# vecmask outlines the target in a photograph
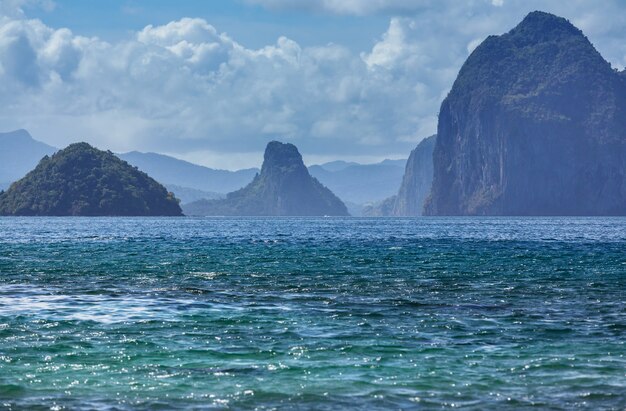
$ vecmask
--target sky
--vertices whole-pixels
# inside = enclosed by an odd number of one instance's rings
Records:
[[[466,57],[489,35],[506,33],[531,11],[542,10],[566,17],[581,29],[606,59],[620,71],[626,64],[626,0],[241,0],[0,0],[0,132],[25,128],[37,139],[60,148],[78,140],[120,153],[132,150],[158,152],[216,168],[235,169],[261,165],[263,148],[272,139],[296,144],[309,165],[338,159],[368,163],[388,158],[405,158],[422,139],[435,133],[439,108]]]

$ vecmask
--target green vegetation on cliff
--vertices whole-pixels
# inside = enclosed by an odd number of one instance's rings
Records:
[[[75,143],[49,157],[45,156],[33,171],[20,180],[12,184],[8,190],[0,195],[0,215],[33,216],[178,216],[182,214],[176,198],[152,178],[121,160],[110,152],[101,151],[92,147],[86,143]]]
[[[489,36],[467,59],[440,110],[436,145],[434,152],[434,177],[431,194],[425,205],[426,214],[435,215],[626,215],[626,80],[598,52],[582,32],[565,19],[544,12],[532,12],[512,31],[500,36]]]

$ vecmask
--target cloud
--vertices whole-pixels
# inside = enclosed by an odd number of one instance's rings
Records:
[[[370,68],[376,66],[389,68],[393,66],[397,60],[413,52],[410,46],[406,41],[406,29],[399,18],[395,18],[391,20],[389,28],[383,36],[382,40],[377,42],[370,54],[363,54],[364,60]]]
[[[0,32],[0,52],[3,56],[1,69],[5,76],[13,79],[17,82],[27,86],[35,86],[39,84],[37,55],[30,42],[28,36],[24,33],[14,29],[14,27],[9,26],[3,28]]]
[[[381,149],[390,154],[408,152],[413,144],[406,141],[406,136],[418,129],[420,118],[431,116],[439,102],[438,86],[434,91],[412,78],[406,78],[407,70],[421,62],[412,58],[403,45],[393,45],[412,24],[407,20],[393,20],[388,31],[370,53],[359,55],[342,46],[330,44],[325,46],[303,48],[292,40],[282,37],[273,44],[257,49],[246,48],[202,19],[186,18],[160,26],[147,26],[129,39],[115,43],[78,36],[66,29],[53,29],[36,20],[4,18],[0,23],[0,102],[6,108],[0,116],[3,127],[27,127],[39,135],[48,135],[59,146],[81,138],[113,150],[137,149],[186,153],[197,150],[220,152],[257,152],[271,139],[278,138],[294,142],[313,155],[370,155]]]
[[[39,21],[16,15],[0,17],[0,129],[26,128],[48,142],[60,146],[82,139],[112,151],[140,150],[172,153],[209,164],[217,162],[223,167],[229,158],[232,168],[250,165],[271,138],[294,142],[310,158],[352,158],[395,157],[409,153],[419,140],[435,131],[438,109],[468,54],[488,35],[508,31],[528,12],[540,7],[568,17],[581,26],[604,55],[615,64],[626,64],[626,16],[624,3],[607,1],[601,7],[582,0],[568,3],[506,0],[496,7],[488,0],[475,3],[415,1],[328,2],[311,2],[308,7],[345,8],[355,11],[414,7],[419,13],[390,17],[388,27],[369,48],[358,53],[343,45],[333,44],[305,47],[284,36],[261,48],[249,49],[202,18],[186,18],[161,25],[150,25],[116,42],[81,36],[65,28],[52,28]],[[271,7],[281,7],[282,1],[274,0]],[[200,153],[207,153],[204,162]]]
[[[445,3],[453,4],[459,1],[439,0],[435,1],[429,0],[303,0],[299,1],[287,0],[244,0],[250,4],[254,4],[262,6],[271,10],[295,10],[304,11],[323,12],[342,15],[355,15],[359,16],[376,14],[395,15],[401,15],[412,14],[429,9],[447,7]],[[479,0],[486,4],[490,3],[496,6],[501,6],[504,0]]]

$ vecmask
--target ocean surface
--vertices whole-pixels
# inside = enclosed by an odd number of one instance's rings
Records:
[[[234,409],[538,409],[571,410],[626,409],[626,218],[419,218],[415,219],[109,218],[0,218],[0,409],[101,409],[105,410]]]

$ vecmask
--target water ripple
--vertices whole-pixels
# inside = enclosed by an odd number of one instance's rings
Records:
[[[0,404],[13,409],[188,409],[217,408],[260,409],[346,409],[485,408],[626,409],[626,219],[459,218],[441,219],[76,219],[0,218]]]

